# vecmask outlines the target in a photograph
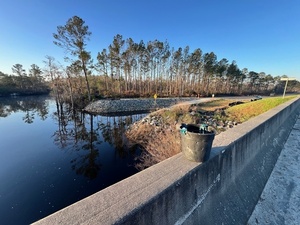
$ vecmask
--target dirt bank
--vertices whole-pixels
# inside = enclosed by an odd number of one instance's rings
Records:
[[[229,107],[229,104],[233,104],[234,100],[216,100],[214,101],[210,100],[210,103],[205,102],[186,104],[188,103],[179,104],[169,108],[165,108],[151,113],[146,117],[132,125],[125,133],[131,145],[139,144],[145,150],[140,158],[141,162],[137,167],[141,170],[166,159],[180,152],[181,151],[180,144],[181,146],[179,128],[182,123],[199,124],[205,123],[214,129],[217,134],[227,129],[238,125],[238,123],[234,121],[224,121],[221,119],[225,109]]]

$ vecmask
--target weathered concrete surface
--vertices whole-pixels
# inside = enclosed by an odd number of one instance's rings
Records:
[[[296,99],[281,105],[249,121],[216,136],[209,161],[201,164],[187,161],[181,153],[141,172],[76,203],[37,222],[36,224],[149,224],[234,224],[246,224],[273,169],[291,129],[299,115],[300,107],[300,100]]]
[[[203,200],[202,206],[197,206],[191,215],[187,217],[183,224],[213,224],[246,224],[254,208],[274,166],[288,136],[299,114],[300,108],[299,100],[294,104],[287,106],[290,102],[275,108],[237,127],[221,134],[217,136],[219,149],[214,151],[212,157],[209,162],[203,164],[202,167],[210,167],[207,172],[219,171],[220,175],[220,185],[215,185],[215,191],[205,192],[205,201]],[[228,146],[223,149],[222,146]],[[212,184],[207,190],[214,185]]]
[[[249,225],[263,225],[267,224],[280,225],[300,225],[300,116],[298,119],[292,130],[286,143],[285,144],[272,173],[260,197],[259,201],[248,222]]]

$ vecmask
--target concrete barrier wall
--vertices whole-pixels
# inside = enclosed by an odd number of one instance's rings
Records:
[[[186,160],[181,153],[101,191],[39,221],[35,224],[151,224],[242,224],[246,224],[268,179],[287,138],[300,112],[300,100],[297,98],[279,106],[259,116],[216,136],[209,161],[201,164]]]

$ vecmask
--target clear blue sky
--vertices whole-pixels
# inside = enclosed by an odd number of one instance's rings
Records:
[[[189,46],[191,51],[199,47],[204,52],[214,52],[219,59],[226,58],[230,61],[235,60],[240,69],[247,68],[256,72],[264,72],[273,76],[287,75],[291,77],[297,77],[300,81],[300,0],[160,0],[12,0],[0,0],[0,71],[10,74],[12,66],[17,63],[22,64],[27,71],[32,63],[44,68],[43,61],[46,55],[52,56],[63,63],[63,50],[54,45],[52,34],[56,32],[58,25],[65,25],[68,19],[75,15],[81,17],[92,32],[91,39],[87,47],[95,60],[98,52],[112,43],[113,36],[120,33],[124,39],[131,37],[136,43],[141,40],[148,41],[157,39],[161,41],[168,40],[170,46],[175,48]]]

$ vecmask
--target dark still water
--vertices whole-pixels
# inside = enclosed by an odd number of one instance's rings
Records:
[[[134,165],[136,156],[140,154],[138,149],[127,149],[123,144],[127,141],[123,135],[127,126],[146,115],[138,115],[115,117],[92,116],[87,114],[77,113],[73,114],[63,108],[57,106],[55,101],[46,97],[18,97],[16,98],[0,98],[0,218],[1,224],[29,224],[92,194],[138,172]]]

